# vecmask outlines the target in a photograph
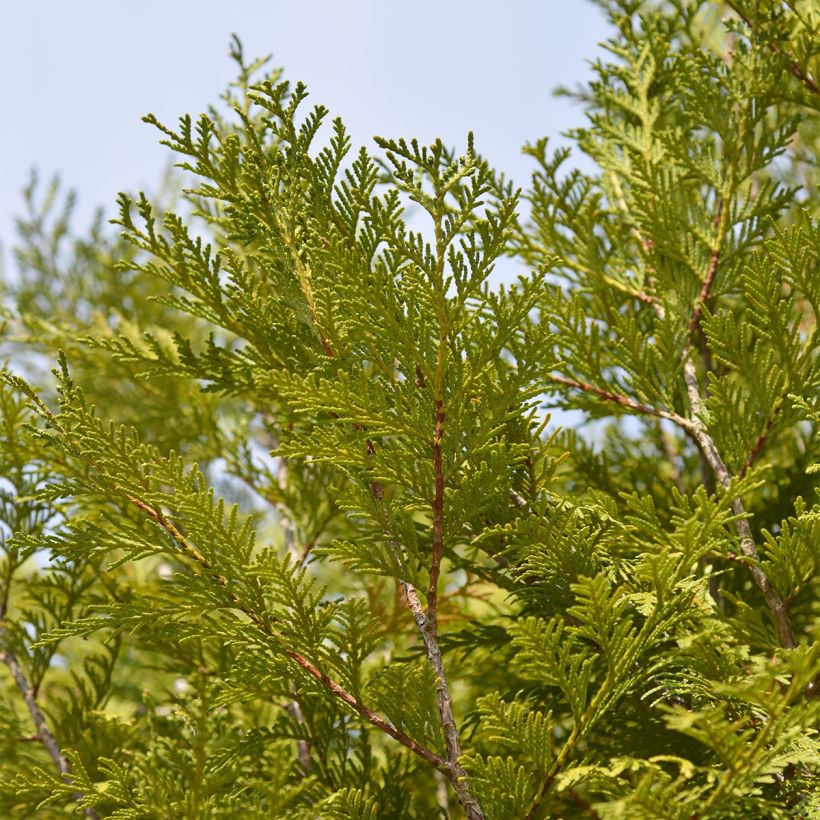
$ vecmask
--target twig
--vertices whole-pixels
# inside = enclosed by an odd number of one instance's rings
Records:
[[[435,686],[437,704],[446,746],[448,762],[452,773],[450,779],[459,801],[469,820],[484,820],[484,814],[467,781],[466,773],[459,764],[461,753],[460,738],[438,639],[437,615],[438,587],[443,550],[444,471],[442,449],[445,416],[443,387],[448,347],[448,319],[446,305],[445,265],[446,247],[442,222],[445,209],[443,205],[444,192],[438,191],[437,202],[440,208],[433,217],[435,235],[436,257],[434,280],[439,333],[433,389],[435,418],[433,443],[434,495],[432,505],[433,530],[432,535],[433,545],[430,567],[426,614],[422,609],[416,590],[409,584],[403,584],[406,598],[415,622],[423,641],[428,659],[436,675]]]
[[[689,338],[683,357],[683,373],[691,408],[691,419],[672,412],[642,404],[632,399],[584,382],[553,375],[549,377],[551,381],[584,391],[637,413],[668,419],[686,431],[693,439],[722,486],[728,488],[732,479],[713,440],[701,420],[702,404],[696,370],[692,357],[692,350],[708,298],[718,270],[722,241],[727,229],[727,216],[721,199],[718,205],[716,216],[718,240],[711,252],[706,271],[688,328]],[[736,517],[735,524],[743,554],[751,560],[750,567],[755,582],[762,593],[777,625],[781,645],[785,648],[795,648],[796,642],[785,604],[759,563],[759,556],[742,500],[736,497],[730,506]],[[750,459],[754,458],[765,440],[765,432],[754,447]],[[663,307],[658,301],[652,305],[659,318],[664,319]]]
[[[25,703],[36,731],[36,738],[46,750],[53,760],[63,780],[69,783],[72,771],[67,759],[63,754],[55,737],[48,726],[46,718],[37,700],[35,688],[30,684],[22,667],[14,652],[8,648],[9,642],[8,633],[2,621],[2,615],[0,612],[0,646],[4,647],[0,652],[0,661],[6,665]],[[94,809],[87,807],[84,811],[85,815],[95,820],[99,817]],[[82,794],[76,793],[71,796],[76,802],[83,798]]]
[[[435,685],[437,703],[448,755],[448,765],[452,774],[450,780],[468,817],[472,820],[482,820],[484,815],[466,782],[466,773],[458,762],[461,753],[460,740],[451,697],[438,641],[431,622],[425,613],[415,588],[411,584],[403,582],[402,584],[408,604],[423,641],[428,659],[436,675]]]
[[[427,619],[434,635],[437,631],[437,616],[438,584],[443,553],[443,522],[444,482],[442,452],[442,442],[445,417],[442,400],[437,399],[435,403],[435,429],[433,445],[434,479],[435,483],[433,505],[433,529],[432,534],[433,546],[429,576]]]
[[[396,728],[370,709],[314,665],[309,660],[295,650],[285,649],[285,653],[317,680],[330,692],[346,703],[370,723],[380,729],[440,771],[452,782],[454,774],[449,763]],[[279,637],[274,632],[274,637]]]
[[[739,478],[743,478],[761,452],[767,441],[782,406],[783,402],[782,396],[779,401],[773,407],[764,427],[753,444],[748,455],[739,472]]]
[[[688,420],[674,412],[642,404],[628,397],[617,394],[588,383],[551,374],[548,378],[552,382],[582,390],[641,414],[667,419],[684,428],[688,426]]]
[[[404,596],[424,645],[426,654],[435,674],[436,700],[448,754],[447,769],[440,769],[450,781],[469,820],[484,820],[484,815],[466,780],[467,774],[457,761],[461,754],[459,734],[437,634],[422,605],[415,587],[404,579],[400,581]],[[371,494],[378,507],[383,511],[384,501],[384,487],[378,482],[371,482],[370,487]],[[398,559],[400,555],[400,544],[385,530],[389,546]],[[375,451],[372,442],[367,441],[368,454],[372,456]]]
[[[409,584],[403,585],[407,602],[424,643],[428,659],[436,675],[435,686],[437,703],[450,765],[459,769],[459,774],[453,785],[469,818],[483,818],[483,813],[468,787],[465,778],[466,774],[458,764],[461,753],[460,738],[438,639],[437,617],[438,587],[443,550],[443,526],[444,480],[442,453],[442,444],[445,416],[442,399],[437,398],[435,402],[435,429],[433,445],[434,477],[435,483],[433,505],[433,546],[429,576],[426,614],[423,609],[415,589]]]
[[[705,307],[718,267],[720,256],[720,249],[719,245],[712,250],[707,268],[689,325],[689,345],[692,346],[702,318]],[[721,199],[718,204],[717,211],[714,220],[719,227],[723,219],[723,200]]]
[[[9,649],[8,633],[4,625],[0,622],[0,643],[5,647],[0,653],[0,659],[8,668],[26,705],[36,730],[36,737],[48,752],[54,761],[61,775],[70,775],[71,769],[47,723],[46,719],[37,701],[34,687],[30,684],[22,667],[14,652]]]
[[[724,198],[720,197],[715,218],[717,225],[717,239],[711,252],[707,268],[689,326],[689,340],[683,355],[683,374],[691,410],[691,418],[687,419],[687,428],[721,485],[727,489],[731,483],[731,476],[714,442],[702,420],[703,410],[699,384],[692,353],[704,308],[718,269],[723,241],[728,230],[728,209],[724,207]],[[795,648],[796,641],[785,604],[759,563],[759,556],[743,503],[739,497],[735,497],[730,504],[735,517],[735,527],[740,539],[741,552],[750,559],[750,571],[770,610],[777,626],[781,645],[787,649]]]
[[[788,650],[797,646],[788,614],[784,602],[759,564],[759,556],[743,503],[738,496],[731,503],[731,508],[736,517],[735,526],[740,538],[740,545],[742,553],[751,560],[749,566],[755,582],[763,595],[777,625],[781,645]],[[692,410],[692,417],[689,421],[689,428],[698,445],[722,486],[727,489],[731,482],[731,476],[714,442],[700,418],[702,407],[697,376],[689,347],[684,364],[684,377]]]
[[[277,504],[276,509],[278,513],[283,533],[285,547],[288,553],[303,567],[309,554],[307,549],[301,554],[295,545],[294,530],[293,522],[284,504]],[[284,493],[288,484],[288,467],[286,459],[279,456],[279,460],[277,472],[277,480],[280,492]],[[310,746],[307,740],[300,738],[297,742],[297,752],[300,763],[307,769],[310,763]],[[289,704],[288,708],[297,723],[304,725],[305,721],[299,701],[294,698]]]

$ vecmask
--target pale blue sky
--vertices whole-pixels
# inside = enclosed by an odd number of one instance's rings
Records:
[[[321,102],[344,119],[356,144],[369,141],[373,135],[416,137],[427,143],[439,135],[449,144],[463,145],[467,130],[475,131],[477,149],[519,183],[524,183],[532,167],[519,151],[523,143],[547,134],[559,141],[559,133],[582,122],[582,114],[572,103],[550,95],[556,84],[574,84],[589,77],[587,60],[599,54],[597,44],[608,33],[599,11],[585,0],[415,0],[411,1],[250,0],[175,2],[171,0],[42,2],[0,0],[0,109],[4,114],[0,137],[0,240],[7,251],[12,239],[12,215],[20,209],[20,190],[34,166],[44,178],[56,172],[79,194],[78,218],[85,221],[98,204],[112,212],[117,191],[155,187],[168,158],[153,129],[139,120],[147,111],[172,124],[183,113],[195,114],[216,100],[234,72],[227,50],[231,31],[241,36],[248,57],[270,53],[290,78],[307,82],[313,102]]]

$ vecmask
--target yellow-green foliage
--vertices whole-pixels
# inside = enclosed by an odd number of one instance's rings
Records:
[[[179,198],[121,195],[116,239],[97,223],[87,238],[75,237],[53,187],[42,200],[32,186],[17,256],[19,273],[5,288],[0,433],[0,809],[2,817],[223,818],[808,818],[818,812],[818,600],[820,417],[820,230],[814,220],[820,17],[811,2],[724,4],[722,20],[712,2],[601,1],[614,27],[589,87],[573,94],[587,110],[589,124],[572,135],[597,170],[583,174],[542,138],[527,147],[536,171],[523,194],[497,176],[469,136],[463,151],[394,138],[355,150],[341,121],[306,103],[307,91],[233,52],[241,73],[223,108],[167,126],[150,117],[182,167]],[[598,423],[558,433],[544,417],[550,405],[581,412]],[[490,274],[510,256],[524,273],[499,287]]]

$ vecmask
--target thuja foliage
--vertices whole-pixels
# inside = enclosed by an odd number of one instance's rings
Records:
[[[341,121],[306,101],[307,91],[234,51],[240,75],[218,108],[170,127],[148,116],[183,168],[182,192],[120,198],[116,238],[99,221],[86,238],[75,234],[57,190],[29,189],[15,276],[7,282],[0,440],[2,543],[0,570],[0,815],[11,817],[168,817],[774,818],[818,816],[818,558],[820,554],[820,356],[816,167],[820,16],[812,2],[714,4],[681,0],[661,6],[625,0],[601,3],[614,27],[589,86],[572,92],[589,119],[572,137],[594,171],[578,171],[569,152],[538,140],[527,147],[536,171],[523,193],[497,174],[468,139],[459,151],[398,138],[355,149]],[[580,412],[591,423],[561,432],[544,412],[550,405]],[[521,271],[514,283],[498,284],[497,267]]]

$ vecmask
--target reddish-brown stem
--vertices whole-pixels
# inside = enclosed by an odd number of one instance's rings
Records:
[[[287,649],[286,654],[326,688],[331,693],[346,703],[366,720],[390,736],[450,778],[451,770],[449,763],[405,734],[367,707],[298,652]]]
[[[699,329],[704,310],[718,267],[720,252],[718,247],[711,252],[706,274],[702,283],[701,287],[689,325],[689,344],[694,345],[695,335]],[[721,200],[718,206],[716,220],[720,222],[723,204]]]
[[[324,686],[329,692],[346,703],[370,723],[378,728],[452,779],[453,774],[449,763],[390,724],[318,668],[300,653],[288,647],[283,636],[270,625],[269,621],[249,607],[231,590],[227,589],[228,583],[224,576],[214,575],[215,580],[227,590],[232,604],[241,611],[258,627],[282,645],[284,653]],[[129,500],[143,511],[168,533],[186,555],[194,560],[207,570],[213,572],[214,568],[213,564],[191,545],[169,518],[148,504],[133,496],[128,496]]]
[[[318,681],[332,694],[346,703],[369,722],[442,772],[452,784],[470,820],[484,820],[484,816],[466,784],[466,772],[452,759],[446,761],[386,721],[338,684],[301,654],[289,648],[285,638],[272,627],[270,620],[246,605],[230,587],[227,578],[217,572],[213,563],[188,541],[171,519],[162,512],[133,494],[125,492],[124,497],[144,513],[168,534],[184,555],[190,558],[211,574],[212,578],[221,586],[225,588],[232,605],[247,616],[257,627],[282,645],[283,652]],[[38,397],[32,396],[43,416],[58,425],[58,419]],[[380,485],[373,483],[372,488],[374,498],[383,502],[384,492]],[[437,673],[437,691],[441,682],[446,686],[441,667],[441,674]],[[89,808],[85,813],[90,816],[97,816]],[[372,454],[372,444],[368,441],[368,451]],[[8,664],[8,655],[4,653],[3,660]],[[405,586],[415,594],[415,590],[409,585]],[[98,466],[89,460],[89,466]],[[24,691],[29,691],[27,684]],[[59,752],[55,742],[54,747]]]
[[[435,674],[435,690],[438,709],[447,751],[447,769],[441,769],[452,785],[469,820],[484,820],[484,815],[467,782],[466,773],[457,761],[461,755],[460,738],[438,639],[435,621],[428,616],[430,603],[428,591],[428,612],[424,610],[415,587],[405,580],[401,580],[401,585],[407,605],[410,610],[423,643],[428,660]],[[436,435],[438,442],[438,451],[434,448],[436,487],[434,498],[434,540],[439,539],[439,554],[435,577],[431,566],[431,589],[437,590],[437,580],[443,546],[443,497],[444,489],[441,447],[441,436],[443,432],[444,414],[438,402],[437,411]],[[383,508],[385,493],[381,482],[370,482],[370,492],[379,509]],[[384,534],[392,551],[398,560],[400,553],[400,544],[385,530]],[[367,454],[372,457],[376,452],[372,441],[367,440]],[[438,502],[438,517],[436,525],[436,506]],[[433,612],[434,617],[437,609],[434,603]]]
[[[324,335],[321,335],[321,340],[322,346],[326,356],[329,358],[334,358],[334,352],[329,342]]]
[[[667,419],[682,427],[687,428],[688,420],[676,413],[642,404],[628,397],[617,394],[588,383],[555,375],[549,375],[549,380],[555,383],[579,389],[592,394],[607,401],[612,402],[638,413]]]
[[[429,587],[427,597],[427,619],[434,634],[437,630],[437,618],[438,584],[443,551],[443,524],[444,480],[442,454],[442,443],[445,415],[442,401],[438,398],[435,403],[435,430],[433,444],[434,485],[434,495],[432,507],[433,518],[432,547],[432,553],[429,577]]]
[[[752,465],[757,457],[760,453],[767,439],[766,430],[758,436],[751,449],[747,458],[741,468],[738,475],[740,479],[744,478],[749,469]],[[767,430],[771,426],[771,422],[767,426]]]
[[[756,439],[739,473],[740,478],[744,477],[761,452],[767,441],[783,404],[782,396],[774,405],[763,429]]]

